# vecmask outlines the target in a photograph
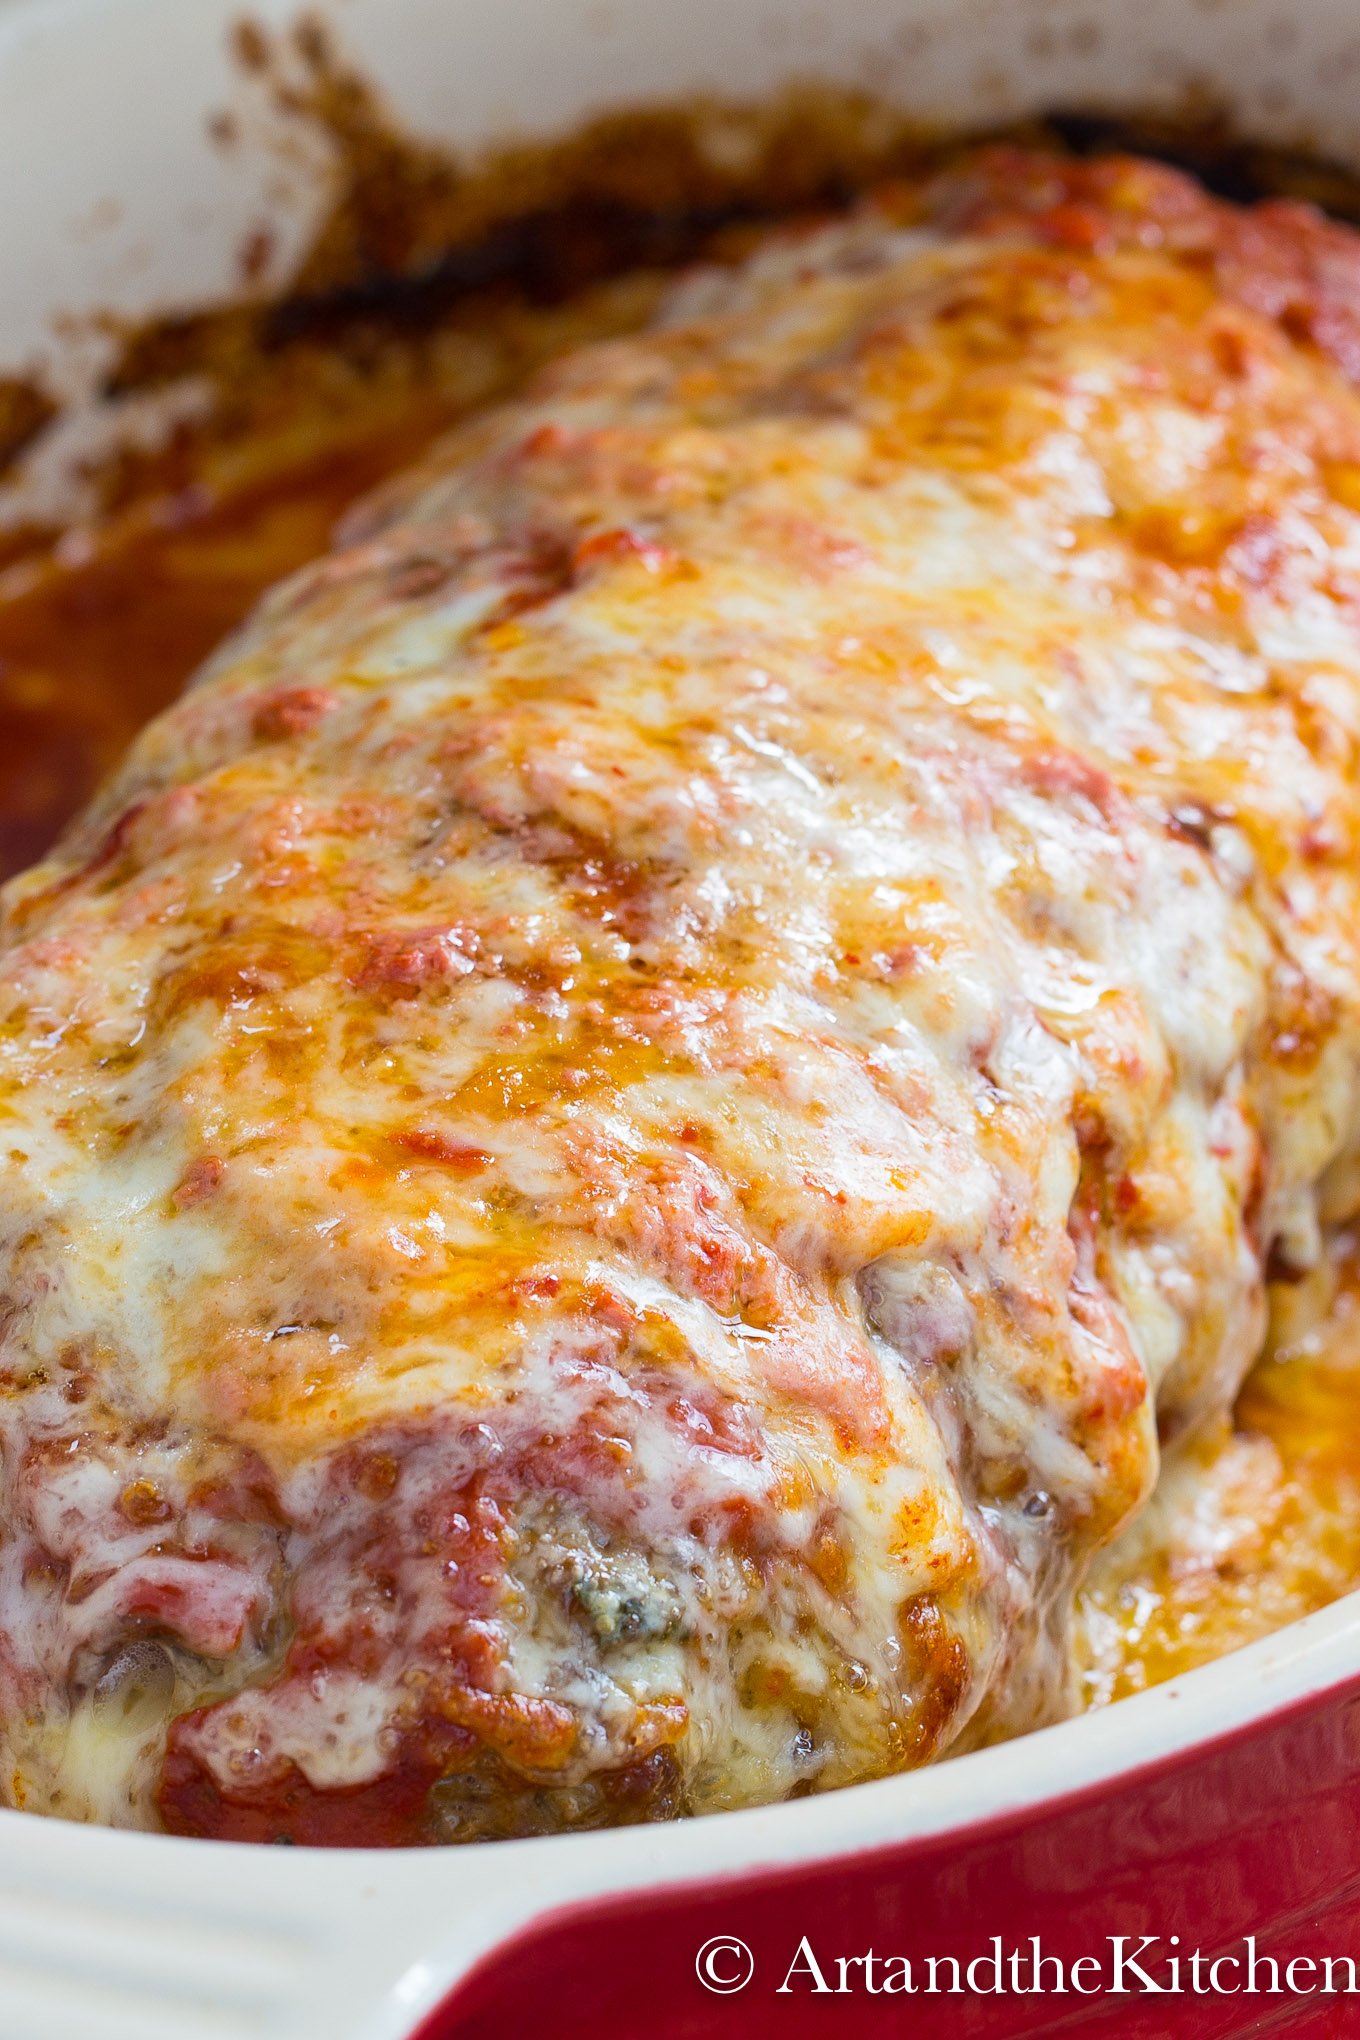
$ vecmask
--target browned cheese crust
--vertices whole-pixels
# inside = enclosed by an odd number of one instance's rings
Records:
[[[164,718],[54,855],[8,888],[0,989],[5,1367],[0,1721],[13,1800],[55,1812],[228,1836],[392,1842],[523,1832],[751,1803],[882,1773],[1046,1719],[1073,1703],[1071,1599],[1089,1559],[1148,1497],[1164,1442],[1222,1417],[1262,1339],[1266,1264],[1302,1273],[1350,1202],[1360,1040],[1355,770],[1360,670],[1360,258],[1353,237],[1292,206],[1237,213],[1168,170],[993,152],[678,285],[647,332],[565,358],[514,404],[473,421],[353,525],[346,545],[278,590]]]

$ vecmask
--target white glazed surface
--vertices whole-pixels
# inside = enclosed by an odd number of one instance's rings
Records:
[[[1233,1658],[1101,1714],[917,1774],[795,1805],[660,1828],[408,1855],[267,1850],[89,1830],[0,1812],[0,1993],[4,2040],[306,2040],[398,2040],[473,1960],[547,1908],[600,1894],[871,1847],[1034,1803],[1217,1736],[1350,1676],[1360,1662],[1360,1595]],[[857,0],[852,7],[779,0],[336,0],[329,11],[343,42],[412,126],[474,148],[510,134],[551,134],[602,108],[714,90],[750,97],[799,76],[873,85],[922,118],[975,122],[1055,103],[1162,104],[1206,83],[1253,131],[1360,158],[1360,22],[1346,0],[934,0]],[[281,261],[298,245],[317,204],[316,162],[286,171],[226,52],[240,0],[0,0],[0,369],[74,359],[62,315],[195,304],[233,287],[237,248],[265,212],[282,225]],[[255,143],[226,154],[207,140],[211,112],[244,104]],[[297,11],[289,0],[255,0],[256,17],[284,23]]]

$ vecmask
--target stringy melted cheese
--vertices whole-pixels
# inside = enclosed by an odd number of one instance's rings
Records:
[[[1147,1499],[1164,1437],[1220,1420],[1262,1340],[1266,1260],[1306,1267],[1347,1198],[1359,1061],[1355,748],[1360,712],[1360,400],[1351,388],[1360,270],[1352,237],[1285,208],[1238,216],[1168,170],[995,154],[679,284],[650,331],[563,359],[518,403],[474,420],[353,525],[345,545],[269,597],[51,858],[8,888],[0,992],[5,1322],[0,1727],[15,1802],[79,1816],[235,1835],[390,1841],[508,1832],[750,1803],[880,1773],[1045,1720],[1073,1703],[1071,1596],[1090,1558]]]

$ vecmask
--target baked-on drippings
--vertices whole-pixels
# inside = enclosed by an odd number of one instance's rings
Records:
[[[1351,1202],[1360,1004],[1353,750],[1360,713],[1360,259],[1352,237],[1288,206],[1236,213],[1168,169],[995,152],[677,285],[650,330],[563,359],[517,403],[475,419],[352,524],[346,545],[281,587],[164,718],[54,855],[8,888],[0,989],[6,1325],[0,1713],[15,1801],[68,1814],[242,1838],[395,1842],[525,1833],[751,1803],[880,1773],[1033,1724],[1073,1704],[1071,1598],[1087,1562],[1149,1495],[1159,1449],[1223,1415],[1263,1337],[1265,1268],[1304,1273]]]

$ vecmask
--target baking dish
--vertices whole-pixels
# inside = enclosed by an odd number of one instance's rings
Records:
[[[7,2019],[16,2033],[402,2032],[521,2031],[544,2019],[598,2031],[710,2031],[726,2022],[807,2031],[848,2015],[848,2004],[775,1991],[807,1930],[833,1959],[876,1943],[899,1955],[983,1954],[993,1934],[1074,1959],[1119,1934],[1173,1935],[1213,1953],[1249,1934],[1295,1958],[1348,1953],[1354,1615],[1346,1603],[1251,1652],[1104,1716],[837,1799],[672,1828],[418,1857],[267,1854],[70,1829],[7,1817]],[[597,12],[525,5],[509,13],[389,4],[345,7],[336,18],[346,41],[413,124],[469,141],[563,127],[598,107],[717,87],[749,96],[797,74],[868,83],[932,120],[982,120],[1032,107],[1112,96],[1145,105],[1209,83],[1249,128],[1346,154],[1346,27],[1339,10],[1286,18],[1255,9],[1149,10],[1137,22],[1078,8],[884,9],[836,22],[791,10]],[[0,48],[0,152],[23,205],[10,209],[2,354],[16,364],[47,345],[52,314],[184,302],[231,287],[236,246],[267,205],[299,238],[307,226],[308,178],[277,194],[266,158],[217,156],[205,143],[208,114],[234,89],[224,56],[230,9],[84,4],[10,7]],[[1151,2007],[1116,1999],[1089,2007],[997,1995],[949,2006],[951,2031],[1037,2032],[1080,2019],[1112,2031],[1246,2031],[1273,2014],[1305,2031],[1288,1999]],[[726,1934],[749,1944],[756,1974],[741,1992],[705,1994],[694,1965],[703,1946]],[[853,2015],[888,2030],[898,2008],[862,1994]],[[725,1953],[709,1982],[736,1980]],[[1321,2004],[1319,2032],[1347,2010]]]

